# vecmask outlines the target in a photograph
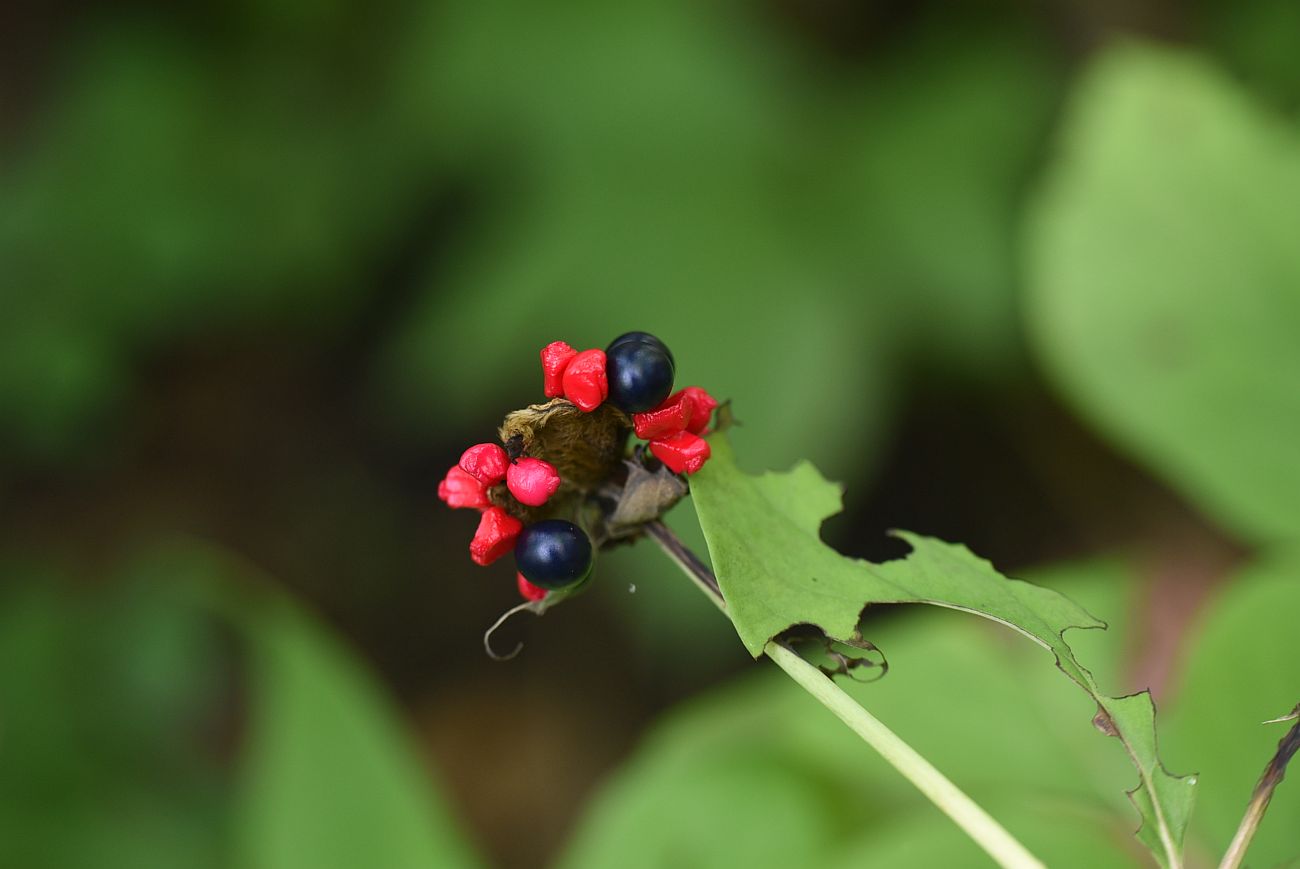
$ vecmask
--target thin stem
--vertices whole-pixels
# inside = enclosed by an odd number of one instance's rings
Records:
[[[1257,782],[1249,804],[1237,831],[1220,864],[1220,869],[1236,869],[1240,866],[1276,788],[1284,776],[1287,764],[1300,748],[1300,719],[1279,742],[1277,750]],[[1278,720],[1287,720],[1300,717],[1300,704],[1290,715]]]
[[[914,749],[868,712],[830,678],[783,644],[774,641],[768,643],[763,652],[795,681],[854,731],[960,827],[1000,865],[1006,867],[1043,867],[1042,863],[979,806],[944,776]]]
[[[715,575],[703,561],[682,542],[671,529],[661,521],[655,520],[644,525],[647,532],[661,548],[705,594],[722,612],[726,613],[727,608]]]
[[[809,694],[839,718],[945,813],[1001,866],[1019,869],[1042,869],[1043,864],[996,821],[917,752],[840,688],[834,681],[783,644],[773,641],[765,646],[764,653]],[[647,524],[647,531],[666,553],[725,614],[726,606],[714,574],[661,522]]]

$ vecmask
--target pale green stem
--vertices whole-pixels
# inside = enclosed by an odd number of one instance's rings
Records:
[[[947,815],[1001,866],[1019,869],[1042,869],[1043,864],[1006,830],[916,751],[866,710],[819,669],[782,644],[774,641],[766,645],[764,653],[809,694],[834,714],[905,777],[935,805]],[[713,573],[660,522],[647,524],[647,530],[666,553],[725,614],[726,606]]]
[[[770,641],[764,649],[765,654],[811,695],[834,714],[893,766],[933,803],[946,814],[1002,867],[1043,867],[1042,863],[990,816],[916,751],[866,710],[819,669],[785,646]]]

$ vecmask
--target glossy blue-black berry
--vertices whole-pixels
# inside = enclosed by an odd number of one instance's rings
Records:
[[[587,534],[570,521],[551,519],[537,522],[524,528],[517,538],[514,551],[517,569],[529,582],[544,589],[560,589],[579,582],[589,575],[593,566],[592,544]]]
[[[664,401],[672,390],[675,374],[675,366],[671,356],[662,345],[639,341],[630,341],[625,343],[611,346],[606,352],[606,375],[608,386],[608,401],[629,414],[652,410]]]
[[[675,365],[675,359],[670,349],[657,337],[649,333],[641,331],[632,331],[619,336],[610,343],[606,349],[606,355],[614,348],[625,343],[646,343],[657,347],[662,350]]]

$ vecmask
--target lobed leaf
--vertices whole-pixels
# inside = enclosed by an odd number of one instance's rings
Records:
[[[1157,755],[1153,705],[1147,692],[1116,698],[1104,694],[1062,637],[1066,629],[1104,627],[1103,623],[1057,592],[1006,577],[961,546],[905,532],[898,534],[913,547],[906,559],[877,564],[842,556],[820,540],[820,524],[841,509],[841,490],[805,461],[786,473],[746,474],[737,467],[725,435],[712,437],[713,458],[692,480],[693,499],[731,619],[748,651],[757,658],[771,639],[798,624],[816,625],[831,639],[850,640],[865,608],[880,604],[923,603],[973,613],[1009,626],[1054,653],[1058,667],[1098,703],[1097,726],[1120,740],[1139,774],[1139,785],[1129,795],[1144,820],[1139,835],[1164,865],[1177,865],[1193,798],[1194,778],[1173,776],[1164,769]]]
[[[558,867],[745,865],[749,869],[787,869],[792,863],[783,837],[798,838],[799,865],[916,867],[986,865],[988,860],[976,845],[833,716],[809,714],[808,696],[775,668],[757,668],[743,678],[678,706],[653,725],[629,760],[605,782],[585,810]],[[867,684],[846,680],[843,687],[961,786],[1050,867],[1149,866],[1138,843],[1125,841],[1123,798],[1107,784],[1123,774],[1125,761],[1101,738],[1078,725],[1087,700],[1041,665],[1036,646],[1008,642],[987,624],[933,607],[913,607],[873,629],[872,640],[888,650],[893,676]],[[1097,610],[1117,609],[1126,598],[1129,575],[1121,564],[1108,560],[1062,567],[1041,575],[1044,584],[1068,589]],[[1075,643],[1096,651],[1098,678],[1109,678],[1119,643],[1096,643],[1109,637],[1083,635]],[[791,771],[798,785],[777,796],[766,786],[776,767]],[[744,839],[744,861],[719,854],[733,836]],[[698,799],[699,782],[713,794],[732,783],[727,799]],[[1008,718],[1036,726],[1006,727]],[[999,708],[1001,723],[982,711]],[[938,696],[946,715],[934,714]]]

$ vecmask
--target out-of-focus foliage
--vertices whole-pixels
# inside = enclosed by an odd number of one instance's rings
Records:
[[[1015,830],[1021,842],[1035,855],[1050,855],[1050,866],[1090,869],[1099,865],[1111,867],[1133,867],[1146,865],[1117,846],[1113,819],[1081,811],[1071,812],[1070,807],[1048,801],[1036,804],[1026,803],[1018,798],[986,799],[984,805],[1010,829]],[[962,831],[945,818],[919,813],[881,830],[869,830],[858,841],[841,849],[828,865],[840,869],[856,869],[860,867],[897,867],[970,866],[981,865],[987,857],[971,850],[970,843]]]
[[[1240,3],[1233,0],[1200,0],[1199,34],[1223,60],[1226,66],[1251,86],[1293,115],[1300,106],[1300,54],[1296,50],[1295,34],[1300,31],[1300,7],[1288,0],[1255,0],[1249,3]]]
[[[1293,665],[1300,655],[1300,638],[1293,623],[1300,610],[1300,558],[1293,548],[1264,557],[1235,577],[1231,586],[1207,602],[1171,712],[1161,730],[1165,755],[1175,764],[1196,764],[1201,781],[1192,830],[1212,854],[1221,854],[1232,838],[1255,783],[1289,725],[1259,723],[1285,714],[1296,704],[1300,690]],[[1300,790],[1292,780],[1277,789],[1249,853],[1249,863],[1261,866],[1283,865],[1300,853],[1300,826],[1290,821],[1300,816]]]
[[[0,863],[28,867],[165,867],[174,866],[307,867],[354,866],[372,861],[391,867],[470,866],[479,865],[430,788],[429,771],[414,752],[387,704],[352,658],[303,612],[276,592],[253,589],[253,578],[226,555],[187,545],[152,557],[128,572],[125,584],[91,592],[76,589],[66,578],[31,573],[0,602],[0,709],[4,738],[0,759],[0,814],[8,831],[0,842]],[[235,695],[233,680],[250,682],[246,723],[226,706]],[[236,777],[224,770],[219,755],[237,737]],[[233,641],[244,672],[223,673]]]
[[[364,289],[364,268],[413,215],[429,147],[386,108],[389,86],[383,65],[360,77],[322,44],[226,45],[208,43],[184,30],[131,18],[89,37],[57,86],[54,108],[14,143],[0,183],[0,266],[7,302],[0,338],[0,424],[6,437],[26,452],[53,457],[92,448],[119,401],[129,399],[134,355],[193,336],[198,330],[271,322],[287,324],[288,333],[330,334]]]
[[[1172,52],[1128,46],[1104,56],[1081,83],[1062,133],[1059,158],[1029,225],[1030,310],[1037,346],[1068,395],[1121,445],[1243,535],[1257,539],[1294,538],[1300,525],[1300,464],[1293,459],[1300,436],[1300,253],[1293,236],[1300,221],[1300,137],[1293,128],[1268,115],[1201,60]]]
[[[221,683],[217,639],[201,614],[183,605],[168,587],[136,582],[69,595],[68,577],[32,564],[9,562],[2,567],[8,586],[0,590],[0,827],[0,865],[41,869],[131,869],[182,865],[211,869],[224,865],[222,777],[216,758],[206,754],[195,735],[199,725],[212,715],[210,703]]]
[[[373,864],[388,867],[466,867],[478,865],[427,784],[428,772],[365,672],[313,622],[286,600],[268,599],[243,620],[249,635],[253,709],[236,807],[237,827],[234,837],[238,865],[255,869],[323,869]]]

